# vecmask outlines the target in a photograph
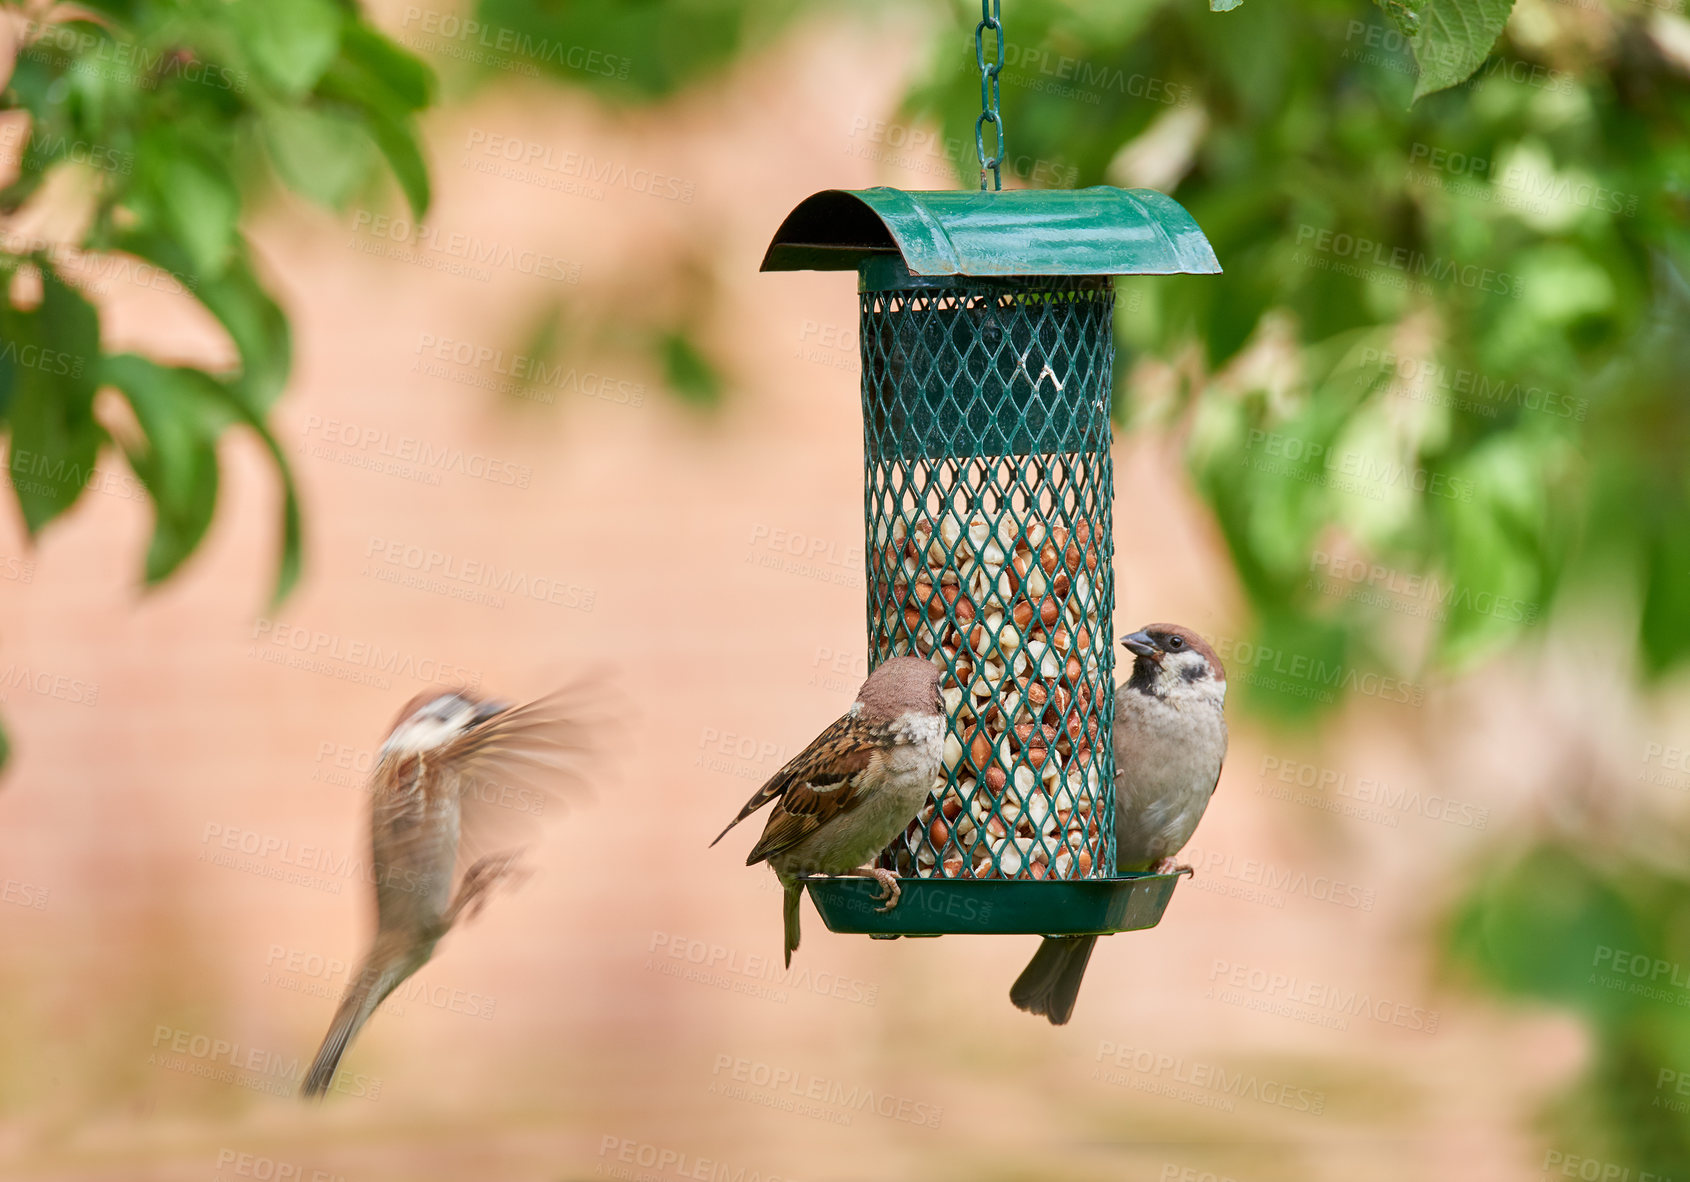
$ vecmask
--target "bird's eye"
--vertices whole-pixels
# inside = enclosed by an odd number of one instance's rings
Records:
[[[1182,638],[1176,635],[1168,637],[1165,647],[1170,651],[1176,652],[1184,649],[1184,642]]]

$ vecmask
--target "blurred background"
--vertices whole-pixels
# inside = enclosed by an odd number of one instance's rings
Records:
[[[749,794],[849,703],[866,672],[855,300],[849,275],[756,273],[785,212],[818,188],[973,186],[977,10],[962,4],[398,2],[0,4],[0,392],[17,510],[0,525],[0,713],[11,750],[0,789],[0,1162],[13,1179],[1165,1179],[1179,1182],[1690,1177],[1690,694],[1690,370],[1690,28],[1676,0],[1477,4],[1480,43],[1450,48],[1450,5],[1321,1],[1210,13],[1196,0],[1009,0],[1005,7],[1006,186],[1150,185],[1177,196],[1209,235],[1225,274],[1121,281],[1115,451],[1118,630],[1172,618],[1210,636],[1229,667],[1232,752],[1163,923],[1101,942],[1072,1025],[1055,1030],[1007,1002],[1032,937],[883,942],[827,934],[806,904],[804,949],[782,970],[774,876],[739,864],[751,837],[705,846]],[[595,797],[547,820],[530,880],[453,934],[373,1020],[320,1108],[291,1097],[368,933],[364,774],[397,708],[435,684],[529,698],[595,663],[613,670],[627,705]]]

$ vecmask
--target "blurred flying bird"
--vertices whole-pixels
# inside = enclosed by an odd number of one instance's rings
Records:
[[[300,1091],[304,1097],[321,1096],[330,1086],[343,1053],[381,1002],[430,959],[436,945],[459,919],[476,915],[498,882],[519,873],[520,844],[558,788],[579,788],[588,728],[583,718],[586,690],[579,684],[523,706],[481,699],[466,690],[421,693],[405,706],[381,747],[371,778],[371,863],[377,922],[373,945],[349,985]]]

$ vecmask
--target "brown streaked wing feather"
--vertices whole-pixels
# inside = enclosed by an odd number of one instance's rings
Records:
[[[829,776],[840,780],[854,769],[844,766],[834,752],[841,749],[855,731],[855,711],[838,718],[802,751],[779,770],[752,796],[733,819],[710,844],[714,846],[736,825],[772,801],[785,795],[796,784]]]
[[[848,759],[853,766],[848,772],[837,766],[791,785],[773,811],[762,836],[746,858],[748,866],[791,848],[837,817],[849,811],[863,799],[865,787],[870,781],[871,750],[859,744]]]
[[[595,721],[594,686],[577,682],[526,705],[512,708],[469,731],[443,749],[437,758],[448,761],[458,773],[461,805],[457,874],[485,855],[513,850],[528,841],[543,818],[555,814],[569,799],[586,794],[586,771],[594,746],[590,738],[599,729]]]

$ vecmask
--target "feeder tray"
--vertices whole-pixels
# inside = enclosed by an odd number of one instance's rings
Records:
[[[893,911],[878,913],[873,880],[811,878],[809,892],[830,930],[886,937],[950,934],[1104,934],[1156,925],[1177,876],[1115,874],[1113,724],[1114,681],[1111,428],[1115,274],[1218,273],[1210,245],[1185,210],[1161,193],[1101,187],[1070,191],[907,192],[888,188],[822,191],[798,205],[776,232],[761,269],[858,271],[864,427],[868,664],[911,653],[939,663],[948,719],[943,776],[919,817],[879,860],[901,877],[902,899]]]

